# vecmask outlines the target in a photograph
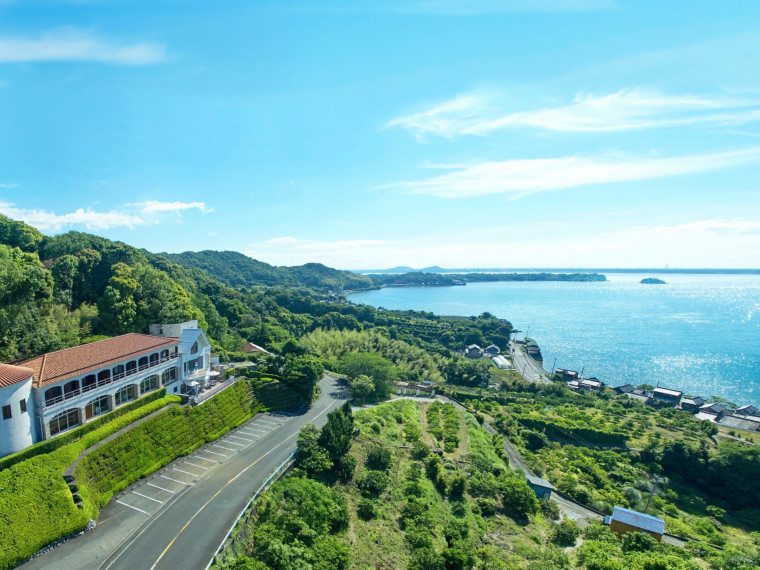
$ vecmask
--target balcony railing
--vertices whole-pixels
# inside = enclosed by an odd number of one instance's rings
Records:
[[[179,354],[171,354],[160,359],[130,370],[120,373],[114,374],[108,379],[98,380],[97,384],[92,384],[65,393],[61,395],[50,398],[45,398],[43,407],[46,408],[56,405],[68,399],[93,390],[137,373],[179,358]]]

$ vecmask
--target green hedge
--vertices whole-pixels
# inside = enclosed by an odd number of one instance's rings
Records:
[[[248,420],[260,407],[246,381],[239,381],[201,405],[191,408],[175,408],[145,422],[92,452],[76,467],[76,477],[82,499],[99,507],[104,506],[113,495],[145,476],[168,464],[179,456],[186,455],[205,443],[217,439],[231,429]]]
[[[529,428],[543,432],[549,437],[564,440],[568,440],[568,433],[591,443],[605,445],[625,446],[628,438],[627,434],[619,432],[614,432],[585,427],[571,427],[563,425],[559,425],[555,422],[529,417],[516,416],[517,420],[523,425]]]
[[[40,442],[14,454],[9,455],[0,459],[0,470],[4,470],[13,465],[41,454],[46,454],[78,440],[86,435],[98,429],[102,426],[151,402],[161,399],[165,396],[165,387],[128,404],[93,420],[78,428],[66,432],[53,438]]]
[[[91,503],[84,503],[82,510],[76,507],[69,489],[62,476],[67,467],[73,463],[82,451],[137,420],[150,414],[169,404],[181,400],[176,396],[165,396],[151,402],[152,397],[146,397],[120,409],[120,416],[108,423],[78,434],[78,440],[47,453],[40,451],[30,458],[20,459],[14,464],[0,472],[0,569],[12,568],[27,559],[44,546],[83,529],[90,519],[97,516],[97,508]],[[143,405],[137,409],[126,409],[139,403]],[[51,442],[69,435],[65,434]]]

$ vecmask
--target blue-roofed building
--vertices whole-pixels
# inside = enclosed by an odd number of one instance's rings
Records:
[[[547,480],[542,478],[526,475],[527,481],[529,486],[534,492],[537,498],[550,498],[551,494],[554,489],[553,485]]]
[[[653,536],[656,540],[661,541],[664,530],[664,520],[656,517],[621,507],[615,506],[612,514],[609,518],[609,522],[610,530],[620,535],[630,532],[645,532]]]

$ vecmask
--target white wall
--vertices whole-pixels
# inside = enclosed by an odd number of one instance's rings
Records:
[[[21,450],[33,444],[34,440],[32,425],[34,409],[34,403],[31,399],[32,376],[28,380],[16,383],[10,386],[0,388],[0,407],[10,405],[12,415],[11,419],[3,420],[0,413],[0,456],[4,456]],[[22,399],[27,402],[27,411],[22,414],[19,403]]]

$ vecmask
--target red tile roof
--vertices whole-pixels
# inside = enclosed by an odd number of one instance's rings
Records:
[[[121,336],[45,354],[18,364],[32,369],[35,378],[34,386],[39,387],[60,381],[66,378],[79,375],[115,364],[124,360],[141,356],[142,354],[179,344],[179,339],[171,337],[167,338],[135,333],[130,333]]]
[[[33,376],[34,372],[31,368],[24,367],[0,363],[0,387],[6,387],[27,380]]]

